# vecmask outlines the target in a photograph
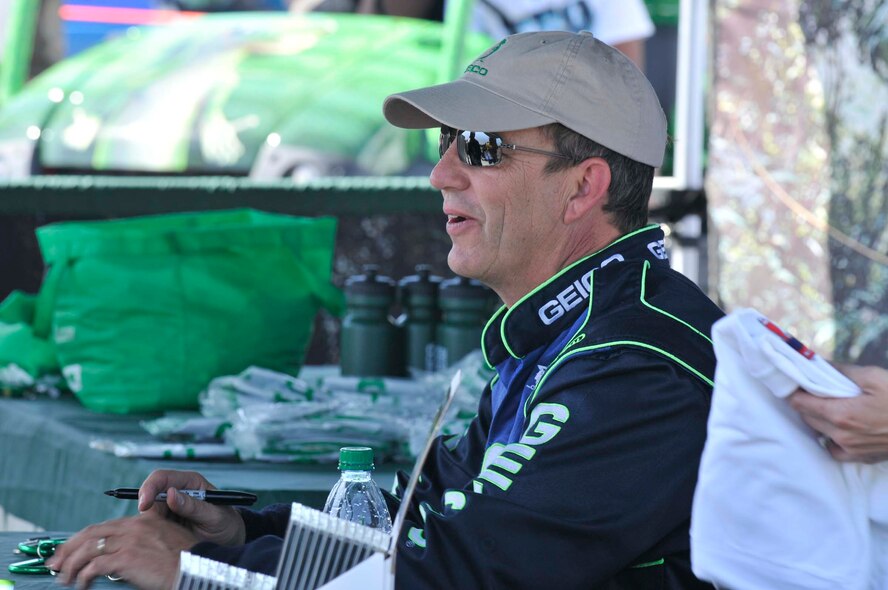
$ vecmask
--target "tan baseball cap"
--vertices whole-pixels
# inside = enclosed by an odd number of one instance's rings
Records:
[[[387,120],[395,126],[414,129],[429,128],[444,125],[459,129],[499,132],[535,127],[557,122],[628,158],[656,167],[662,164],[666,142],[666,119],[656,94],[646,77],[625,55],[586,32],[545,31],[516,34],[505,38],[474,60],[459,79],[452,82],[391,95],[384,102],[383,111]]]

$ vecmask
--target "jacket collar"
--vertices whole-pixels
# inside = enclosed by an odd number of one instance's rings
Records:
[[[663,233],[659,226],[654,224],[622,236],[604,248],[570,265],[523,297],[510,308],[502,307],[495,313],[486,326],[482,338],[482,347],[487,364],[494,367],[509,357],[521,358],[531,351],[551,342],[574,322],[587,305],[594,270],[609,264],[641,259],[668,266]]]

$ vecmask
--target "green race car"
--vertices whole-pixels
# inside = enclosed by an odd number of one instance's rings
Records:
[[[459,71],[453,68],[489,47],[491,39],[469,33],[459,43],[462,53],[446,51],[445,25],[434,21],[343,13],[242,12],[214,14],[167,26],[129,29],[127,33],[60,62],[27,84],[0,109],[0,177],[17,178],[40,174],[228,175],[301,180],[319,176],[424,174],[430,169],[432,152],[424,132],[399,130],[386,123],[381,112],[382,99],[390,93],[446,80]]]

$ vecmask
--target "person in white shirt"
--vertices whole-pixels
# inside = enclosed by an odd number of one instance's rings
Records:
[[[589,31],[598,39],[616,48],[633,60],[640,69],[644,69],[644,41],[653,35],[655,28],[643,0],[528,0],[475,0],[472,18],[472,28],[497,39],[516,33],[542,30]],[[442,0],[358,0],[358,12],[408,16],[418,18],[428,18],[432,15],[441,13]]]
[[[874,366],[836,365],[838,369],[858,385],[862,391],[862,395],[851,398],[827,398],[816,396],[799,389],[789,397],[790,403],[808,425],[824,435],[827,448],[833,457],[839,461],[874,463],[888,460],[888,370]]]

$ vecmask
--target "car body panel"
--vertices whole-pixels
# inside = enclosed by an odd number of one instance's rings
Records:
[[[265,176],[300,176],[300,164],[310,163],[309,175],[406,173],[422,155],[422,133],[397,129],[385,123],[380,108],[389,93],[435,83],[441,69],[442,24],[435,21],[353,14],[252,12],[212,14],[167,26],[139,28],[62,61],[33,80],[0,110],[0,160],[6,148],[32,142],[36,150],[31,173],[219,174]],[[477,55],[491,43],[481,35],[466,36],[465,56]]]

